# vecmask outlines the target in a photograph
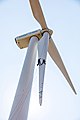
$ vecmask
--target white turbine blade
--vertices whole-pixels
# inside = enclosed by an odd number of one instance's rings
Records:
[[[9,120],[27,120],[29,105],[31,91],[33,78],[34,69],[36,56],[37,46],[38,38],[36,37],[32,37],[30,41],[26,56],[23,67],[19,82],[16,93],[13,104],[9,118]]]
[[[46,62],[45,64],[46,60],[47,54],[49,39],[49,33],[45,32],[43,35],[43,36],[40,40],[38,44],[38,58],[39,72],[39,102],[41,106],[42,104],[42,98],[43,90],[44,78],[45,70],[45,66]]]
[[[63,74],[70,86],[74,92],[76,94],[77,94],[73,85],[70,78],[64,65],[59,53],[52,39],[52,37],[49,41],[49,44],[48,51],[51,57],[60,70]]]
[[[33,14],[35,19],[38,21],[42,28],[43,29],[47,28],[46,22],[44,16],[40,5],[39,0],[29,0]]]

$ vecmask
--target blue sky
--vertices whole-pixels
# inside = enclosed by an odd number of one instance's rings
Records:
[[[43,1],[45,0],[40,0],[44,13],[47,23],[49,27],[50,28],[55,31],[53,36],[54,40],[55,43],[60,53],[66,67],[74,85],[77,92],[77,93],[76,97],[73,92],[70,88],[68,84],[63,76],[59,70],[49,56],[48,54],[47,58],[47,61],[45,77],[43,103],[42,107],[39,106],[38,93],[38,69],[36,66],[34,73],[34,77],[32,91],[28,120],[45,120],[43,119],[50,120],[80,120],[80,52],[80,4],[79,0],[49,0]],[[0,84],[0,120],[8,120],[8,119],[13,101],[16,90],[20,75],[27,49],[20,50],[16,45],[14,38],[19,35],[30,32],[32,31],[40,28],[40,26],[35,20],[32,15],[29,3],[29,1],[25,0],[13,0],[15,1],[7,0],[1,0],[0,3]]]

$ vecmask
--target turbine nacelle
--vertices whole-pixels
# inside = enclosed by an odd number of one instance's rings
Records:
[[[46,29],[42,30],[38,29],[38,30],[31,32],[30,32],[26,34],[21,35],[15,38],[15,41],[19,48],[22,49],[28,47],[31,37],[35,36],[39,39],[37,40],[40,40],[45,32],[48,32],[50,37],[51,37],[51,36],[53,33],[54,32],[50,29]]]

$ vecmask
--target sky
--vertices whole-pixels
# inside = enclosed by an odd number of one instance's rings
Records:
[[[36,65],[34,72],[34,76],[32,90],[30,104],[28,118],[28,120],[45,120],[43,119],[50,120],[80,120],[80,52],[79,54],[80,48],[80,1],[78,0],[40,0],[40,1],[44,14],[48,27],[54,30],[54,34],[52,36],[57,47],[63,60],[67,70],[71,78],[77,92],[76,96],[71,89],[63,76],[55,64],[51,59],[49,55],[47,55],[47,62],[45,74],[44,90],[43,97],[43,103],[41,107],[39,106],[38,93],[38,83],[39,85],[38,76],[38,68]],[[0,0],[0,120],[8,120],[8,119],[14,98],[17,87],[19,80],[20,75],[24,61],[27,50],[28,49],[24,49],[20,50],[17,46],[15,42],[15,37],[41,28],[32,15],[32,14],[28,0]],[[36,60],[37,65],[37,61],[38,57]]]

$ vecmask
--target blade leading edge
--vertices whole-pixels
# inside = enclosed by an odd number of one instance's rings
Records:
[[[47,28],[47,26],[43,13],[40,5],[39,0],[29,0],[33,14],[34,18],[38,21],[42,28],[43,29]]]
[[[41,106],[42,104],[43,92],[44,80],[45,70],[46,64],[46,60],[48,48],[49,38],[49,33],[47,32],[46,31],[43,35],[43,36],[38,43],[38,58],[39,72],[39,102]]]
[[[59,53],[52,39],[52,37],[49,41],[49,44],[48,51],[51,57],[60,70],[63,74],[70,86],[74,92],[76,94],[77,94],[75,89],[68,74],[66,69],[61,58]]]

